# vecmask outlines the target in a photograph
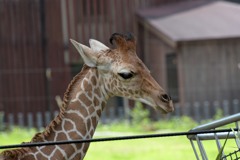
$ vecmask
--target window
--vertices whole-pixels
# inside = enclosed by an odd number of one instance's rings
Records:
[[[180,101],[179,100],[179,92],[178,81],[177,64],[177,58],[175,53],[170,53],[172,54],[167,54],[166,59],[166,65],[167,69],[166,67],[167,73],[167,82],[168,92],[169,94],[172,98],[174,102]]]

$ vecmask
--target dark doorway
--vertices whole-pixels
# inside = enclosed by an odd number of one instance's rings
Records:
[[[177,63],[177,58],[175,53],[170,53],[172,54],[167,54],[166,59],[167,81],[168,92],[172,98],[174,102],[175,102],[179,101],[179,89],[178,82]]]

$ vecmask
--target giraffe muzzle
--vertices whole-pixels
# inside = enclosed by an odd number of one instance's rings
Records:
[[[158,107],[162,113],[167,114],[165,113],[173,112],[174,110],[172,99],[169,95],[165,94],[161,94],[163,95],[159,95],[158,97],[161,102],[157,104],[159,104],[159,107]]]

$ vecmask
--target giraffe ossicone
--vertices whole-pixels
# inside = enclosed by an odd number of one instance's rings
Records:
[[[100,42],[94,39],[90,39],[89,41],[90,47],[94,52],[98,52],[103,51],[109,49],[107,46]]]
[[[43,132],[38,133],[32,138],[31,142],[56,141],[64,140],[85,139],[92,138],[103,110],[109,98],[113,96],[120,96],[143,102],[165,113],[171,112],[174,110],[172,100],[153,78],[147,68],[137,56],[136,51],[136,43],[134,37],[130,34],[126,35],[115,33],[110,37],[110,42],[116,46],[115,48],[110,48],[98,41],[92,39],[89,41],[90,47],[84,45],[72,40],[71,41],[83,59],[85,64],[80,73],[76,75],[69,85],[64,95],[63,102],[59,115],[54,118],[51,123],[47,126]],[[5,151],[1,153],[0,159],[15,159],[28,160],[39,159],[43,160],[64,159],[83,159],[88,149],[89,143],[81,144],[59,145],[37,147],[23,148]]]

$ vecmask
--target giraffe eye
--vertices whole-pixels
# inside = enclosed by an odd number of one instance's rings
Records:
[[[122,77],[124,79],[129,79],[133,77],[134,75],[134,73],[132,72],[121,72],[123,73],[118,73],[118,75]]]

